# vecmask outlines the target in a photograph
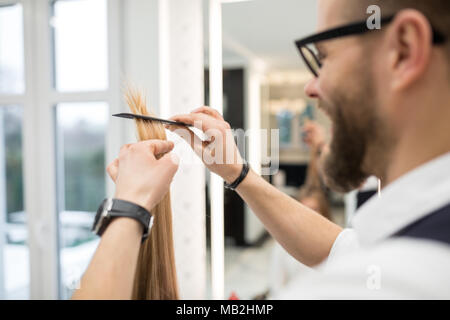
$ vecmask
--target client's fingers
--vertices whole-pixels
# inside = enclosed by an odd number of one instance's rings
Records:
[[[174,153],[167,153],[169,154],[165,154],[159,161],[159,162],[164,164],[167,169],[169,174],[172,176],[174,175],[178,168],[180,160],[179,160],[178,156]]]
[[[164,154],[169,152],[173,149],[174,145],[175,144],[171,141],[161,140],[145,140],[147,141],[142,141],[138,143],[145,147],[145,148],[149,148],[153,155],[157,156],[158,155]]]

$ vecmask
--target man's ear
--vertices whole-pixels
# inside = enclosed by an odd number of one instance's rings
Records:
[[[389,64],[393,77],[392,88],[395,90],[403,90],[419,79],[426,71],[431,59],[432,43],[432,28],[426,17],[419,11],[412,9],[408,9],[400,12],[389,27],[387,35],[389,50]]]

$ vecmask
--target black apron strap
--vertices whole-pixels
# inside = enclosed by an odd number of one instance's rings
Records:
[[[438,241],[450,245],[450,203],[444,207],[432,213],[412,224],[408,226],[399,232],[392,237],[408,237],[431,240]]]

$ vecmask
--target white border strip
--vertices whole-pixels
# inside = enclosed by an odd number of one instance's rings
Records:
[[[224,299],[224,197],[223,180],[215,174],[211,174],[210,185],[211,223],[211,266],[212,288],[212,299]],[[210,105],[222,114],[223,112],[223,86],[222,45],[222,23],[221,0],[211,0],[209,11],[209,71],[210,99]]]

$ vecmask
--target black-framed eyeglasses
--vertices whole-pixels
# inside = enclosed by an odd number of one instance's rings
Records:
[[[347,36],[363,34],[372,31],[376,31],[379,29],[368,29],[366,21],[361,21],[325,31],[296,41],[294,41],[305,63],[314,75],[315,77],[319,76],[322,65],[322,58],[316,46],[316,43]],[[433,34],[433,44],[438,45],[446,42],[445,36],[434,28],[432,28]],[[395,16],[394,15],[381,19],[381,26],[388,24],[394,20]]]

